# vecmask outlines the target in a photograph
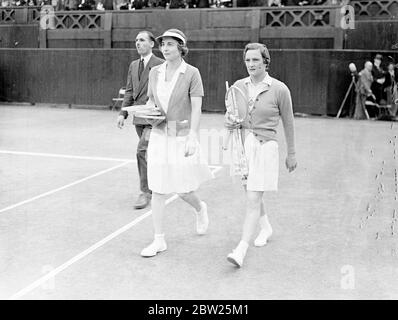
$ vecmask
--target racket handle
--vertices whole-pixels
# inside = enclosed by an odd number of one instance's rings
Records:
[[[232,134],[232,130],[228,130],[228,128],[225,132],[223,139],[223,144],[222,146],[223,150],[228,150]]]

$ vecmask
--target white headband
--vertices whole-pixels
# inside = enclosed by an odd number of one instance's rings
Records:
[[[186,42],[186,41],[184,37],[177,33],[171,31],[167,31],[165,32],[160,36],[156,38],[157,40],[162,38],[165,37],[173,37],[178,39],[182,41],[185,46]]]

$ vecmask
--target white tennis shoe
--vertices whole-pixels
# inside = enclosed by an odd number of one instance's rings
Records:
[[[271,236],[273,231],[272,230],[271,226],[268,227],[270,228],[262,228],[260,231],[260,232],[254,241],[254,245],[258,247],[259,247],[263,246],[267,244],[268,240]]]
[[[259,234],[255,240],[254,241],[254,245],[258,247],[260,247],[266,245],[268,240],[271,236],[273,232],[272,228],[269,222],[268,217],[269,216],[265,215],[260,217],[259,222],[261,229]]]
[[[233,253],[228,254],[227,259],[230,262],[239,268],[242,267],[244,258],[245,258],[248,247],[248,243],[242,240],[241,240],[237,247],[231,252]]]
[[[201,208],[200,212],[197,212],[195,209],[196,219],[196,228],[197,234],[202,235],[206,234],[208,228],[209,222],[209,220],[207,212],[207,205],[205,202],[201,201]]]
[[[229,254],[228,253],[227,260],[230,262],[240,268],[243,264],[244,255],[241,251],[235,250],[233,250],[233,252]]]
[[[153,242],[148,246],[141,251],[141,256],[146,257],[152,257],[156,255],[157,255],[157,253],[164,251],[167,249],[167,245],[163,237],[156,237],[155,235],[155,238]]]

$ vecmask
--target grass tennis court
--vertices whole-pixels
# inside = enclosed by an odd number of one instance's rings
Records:
[[[398,123],[382,121],[358,121],[342,119],[295,117],[298,169],[290,175],[284,167],[285,149],[282,126],[279,130],[280,168],[279,193],[266,195],[266,204],[274,234],[269,243],[263,248],[250,247],[243,268],[237,269],[226,261],[226,256],[239,240],[244,213],[244,196],[239,183],[232,184],[228,166],[221,163],[211,163],[216,179],[202,185],[198,193],[209,206],[210,227],[207,236],[196,236],[194,214],[182,200],[170,195],[165,221],[168,250],[154,258],[141,258],[140,251],[152,240],[152,223],[149,209],[134,210],[133,205],[139,190],[135,154],[137,138],[134,128],[129,122],[122,131],[116,127],[117,111],[0,105],[0,299],[304,299],[398,299],[398,214],[397,165]],[[222,130],[223,114],[203,114],[201,129]],[[217,146],[210,145],[209,153],[218,152]]]

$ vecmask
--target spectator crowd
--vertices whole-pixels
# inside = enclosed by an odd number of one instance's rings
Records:
[[[0,0],[1,7],[20,6],[35,6],[52,5],[55,10],[131,10],[149,8],[199,8],[222,7],[232,7],[233,0]],[[241,7],[262,6],[276,7],[293,6],[318,5],[322,5],[339,4],[345,0],[237,0],[237,6]]]
[[[369,61],[369,60],[365,62],[364,67],[357,75],[357,82],[356,89],[357,95],[356,99],[355,110],[352,110],[350,116],[352,115],[352,111],[354,111],[353,117],[356,119],[366,119],[366,112],[371,117],[376,117],[380,115],[379,112],[380,107],[388,109],[389,116],[394,118],[397,116],[398,102],[398,86],[397,82],[398,70],[397,72],[398,65],[391,56],[385,57],[379,53],[374,56],[373,62]]]

